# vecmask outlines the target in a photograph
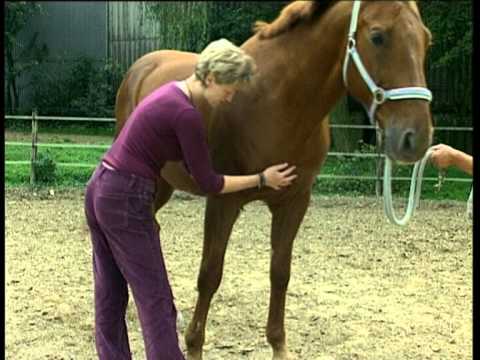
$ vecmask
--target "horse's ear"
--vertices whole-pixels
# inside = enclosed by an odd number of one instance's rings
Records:
[[[316,11],[319,5],[325,4],[325,1],[317,2],[319,1],[294,1],[285,7],[277,18],[270,24],[263,21],[256,21],[253,27],[254,33],[258,33],[260,38],[272,38],[288,30],[300,21],[310,18]]]
[[[417,2],[418,1],[410,0],[407,2],[412,11],[417,15],[419,20],[422,21],[421,16]],[[424,30],[426,33],[427,42],[427,46],[431,46],[432,44],[432,34],[430,30],[422,23]]]
[[[409,6],[418,17],[421,18],[420,12],[417,3],[417,1],[413,0],[412,0],[407,1],[407,2]]]

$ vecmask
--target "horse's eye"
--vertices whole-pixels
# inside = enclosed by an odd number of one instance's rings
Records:
[[[379,46],[383,45],[384,41],[384,38],[382,34],[380,33],[375,33],[371,36],[371,40],[374,45]]]

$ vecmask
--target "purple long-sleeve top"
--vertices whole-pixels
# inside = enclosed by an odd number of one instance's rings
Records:
[[[104,160],[119,170],[136,174],[143,177],[154,179],[158,177],[166,161],[183,161],[202,191],[206,193],[218,193],[222,190],[224,183],[224,177],[216,173],[213,169],[209,155],[206,139],[206,132],[201,115],[196,109],[182,90],[172,81],[155,90],[141,101],[129,117],[119,135],[105,155]]]

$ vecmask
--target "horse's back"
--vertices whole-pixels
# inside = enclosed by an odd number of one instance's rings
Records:
[[[129,69],[122,81],[116,96],[115,113],[116,121],[116,134],[118,134],[128,117],[141,100],[155,89],[172,80],[181,80],[186,78],[193,73],[196,61],[198,55],[194,53],[171,50],[159,50],[147,54],[138,59]]]

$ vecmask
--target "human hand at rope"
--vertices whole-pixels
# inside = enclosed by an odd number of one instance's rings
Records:
[[[459,150],[447,145],[443,144],[439,144],[431,147],[432,152],[431,153],[430,159],[435,166],[440,169],[446,169],[452,166],[454,166],[467,173],[472,175],[473,171],[473,157]]]
[[[277,190],[281,189],[283,187],[289,186],[292,182],[299,175],[292,174],[296,167],[294,166],[290,166],[287,162],[282,164],[274,165],[269,167],[262,172],[265,179],[265,185]]]
[[[436,167],[441,169],[445,169],[455,164],[455,158],[458,151],[450,146],[443,144],[440,144],[432,146],[432,152],[430,158],[432,162]]]

